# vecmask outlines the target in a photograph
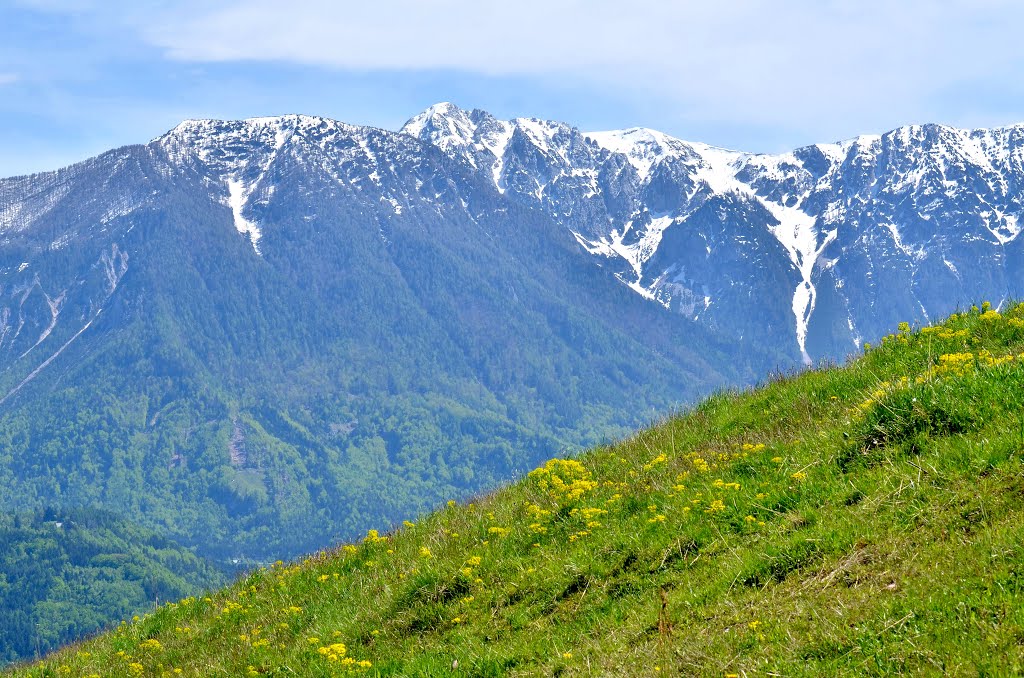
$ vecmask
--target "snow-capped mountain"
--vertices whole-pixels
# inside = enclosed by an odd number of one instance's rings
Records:
[[[121,148],[61,171],[0,182],[0,511],[59,504],[105,506],[219,556],[275,557],[307,550],[409,517],[443,500],[482,491],[561,451],[615,437],[709,390],[755,379],[787,358],[737,342],[637,295],[592,261],[573,234],[537,206],[513,199],[493,168],[410,135],[307,116],[290,115],[241,121],[189,120],[146,145]],[[511,133],[509,147],[524,143]]]
[[[638,294],[720,329],[763,342],[790,345],[805,363],[817,358],[840,358],[903,320],[922,322],[984,297],[998,302],[1021,292],[1019,228],[1024,151],[1024,126],[968,131],[937,125],[903,127],[886,134],[806,147],[781,155],[748,154],[687,142],[647,129],[587,133],[559,123],[531,119],[497,120],[483,111],[466,112],[450,104],[437,104],[408,122],[403,131],[466,159],[510,198],[538,206],[573,233],[583,248]]]
[[[585,133],[566,124],[532,119],[503,120],[441,103],[412,118],[398,133],[299,114],[237,121],[191,120],[145,145],[124,147],[57,172],[0,180],[0,493],[21,508],[51,504],[106,506],[216,553],[292,553],[401,518],[449,497],[487,488],[565,447],[604,440],[705,392],[819,359],[840,359],[904,321],[923,321],[972,302],[1022,296],[1020,220],[1024,174],[1024,126],[971,132],[931,124],[768,156],[721,149],[644,129]]]

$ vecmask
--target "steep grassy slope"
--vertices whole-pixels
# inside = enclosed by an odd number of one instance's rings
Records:
[[[1002,314],[977,308],[930,329],[903,329],[849,365],[783,378],[751,393],[716,395],[691,412],[616,444],[568,461],[552,461],[519,483],[469,505],[454,504],[396,532],[254,573],[225,591],[175,604],[18,671],[14,675],[471,675],[859,675],[903,672],[1006,675],[1024,668],[1024,305]]]

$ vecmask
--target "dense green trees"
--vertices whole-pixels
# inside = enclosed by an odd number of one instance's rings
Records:
[[[202,560],[190,551],[150,531],[105,512],[50,510],[0,515],[0,664],[40,654],[109,625],[112,621],[144,612],[157,603],[176,600],[226,582],[226,572]]]

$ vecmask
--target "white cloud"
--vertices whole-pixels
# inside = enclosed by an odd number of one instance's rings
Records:
[[[818,141],[910,122],[949,121],[950,101],[969,91],[999,91],[1002,83],[1016,83],[1024,58],[1017,33],[1024,20],[1024,6],[1012,0],[678,0],[520,0],[513,2],[482,2],[478,0],[377,0],[357,3],[332,0],[173,0],[107,0],[20,0],[36,7],[99,18],[122,27],[173,60],[185,62],[277,62],[353,71],[451,71],[495,76],[534,77],[600,91],[610,100],[638,102],[670,111],[681,127],[756,128]],[[973,107],[984,116],[986,101]]]
[[[381,0],[371,3],[339,3],[334,0],[252,0],[227,4],[183,3],[138,27],[145,39],[164,49],[170,58],[189,61],[280,61],[357,70],[448,69],[496,75],[536,75],[578,78],[637,96],[652,94],[679,107],[681,117],[767,125],[787,124],[797,128],[852,109],[875,108],[892,115],[913,117],[930,95],[978,75],[1016,77],[1021,54],[1016,33],[1024,14],[1015,3],[993,0],[915,0],[893,3],[888,0],[776,2],[765,0],[711,2],[635,0],[629,4],[604,0],[525,0],[497,3],[461,0]]]

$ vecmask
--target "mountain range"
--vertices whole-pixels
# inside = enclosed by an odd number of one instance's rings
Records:
[[[1020,292],[1021,244],[1017,242],[1024,171],[1024,125],[985,130],[963,130],[940,125],[908,126],[883,134],[801,148],[781,155],[743,153],[680,140],[647,128],[586,133],[564,124],[532,119],[498,120],[482,110],[466,112],[450,104],[439,104],[410,120],[403,130],[480,169],[505,196],[540,208],[571,233],[592,258],[638,294],[711,327],[783,350],[807,363],[824,358],[840,359],[902,321],[922,323],[986,296],[998,302]]]
[[[532,119],[500,120],[485,112],[438,103],[393,132],[300,114],[236,121],[189,120],[146,145],[124,147],[56,172],[0,180],[0,508],[97,507],[123,515],[221,560],[263,560],[292,555],[407,518],[445,501],[494,487],[556,454],[611,440],[712,390],[744,385],[813,361],[842,359],[902,321],[920,323],[986,297],[997,303],[1020,293],[1019,186],[1024,174],[1024,127],[969,131],[928,124],[772,156],[729,151],[643,129],[586,133],[561,123]]]

